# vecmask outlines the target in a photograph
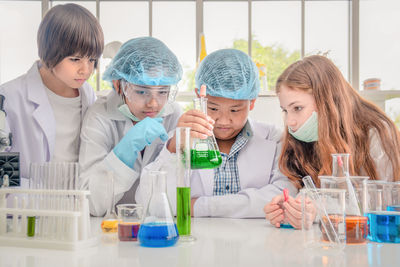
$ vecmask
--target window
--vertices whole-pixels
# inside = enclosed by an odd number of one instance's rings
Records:
[[[400,1],[396,0],[360,0],[360,83],[369,78],[381,78],[381,89],[386,90],[400,90],[399,69],[400,71],[400,55],[399,51],[400,43]]]
[[[252,3],[252,58],[257,63],[265,65],[266,76],[261,78],[261,86],[264,91],[273,89],[278,77],[283,71],[287,67],[296,60],[300,59],[301,41],[301,5],[300,1],[258,1]]]
[[[349,78],[349,18],[349,1],[306,1],[305,10],[305,53],[306,55],[327,53],[327,55],[339,68],[346,79]]]
[[[84,7],[90,11],[95,17],[96,15],[96,3],[93,1],[50,1],[52,7],[53,6],[60,5],[70,3],[72,3],[83,6]]]
[[[107,90],[111,89],[110,83],[101,80],[102,75],[111,61],[111,57],[115,54],[110,51],[117,51],[118,47],[111,49],[111,42],[118,42],[121,44],[133,38],[145,36],[149,36],[149,30],[148,1],[114,1],[108,2],[100,2],[100,23],[103,30],[105,41],[105,54],[101,57],[99,66],[100,70],[100,90]],[[95,88],[97,77],[95,73],[90,80],[91,85]]]
[[[242,40],[246,42],[248,41],[248,5],[247,1],[235,2],[225,1],[221,2],[207,1],[204,4],[204,30],[207,52],[208,54],[219,49],[232,48],[235,42]]]
[[[164,42],[174,53],[177,57],[183,68],[183,73],[182,80],[179,84],[179,91],[189,91],[193,90],[193,82],[192,80],[196,65],[196,20],[195,3],[194,1],[180,2],[163,2],[153,2],[153,37],[157,38]],[[171,14],[174,14],[173,19],[171,18]]]
[[[23,1],[0,1],[0,84],[1,84],[15,78],[20,75],[27,72],[32,65],[34,61],[38,59],[37,40],[36,36],[41,19],[41,2]]]

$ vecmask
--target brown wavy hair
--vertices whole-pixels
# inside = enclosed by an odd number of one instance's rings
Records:
[[[318,142],[307,143],[299,141],[289,134],[287,128],[284,137],[282,151],[279,162],[281,172],[294,182],[298,188],[302,187],[301,178],[307,175],[311,176],[318,187],[319,185],[318,175],[330,175],[332,171],[332,165],[331,153],[350,153],[349,170],[352,175],[361,175],[362,170],[373,180],[379,179],[373,159],[370,154],[369,131],[375,129],[380,138],[384,150],[392,165],[393,171],[393,180],[398,181],[400,169],[400,135],[399,131],[392,121],[375,105],[361,97],[344,78],[340,71],[330,60],[323,56],[313,55],[302,59],[292,64],[279,76],[276,86],[276,92],[279,93],[281,86],[284,85],[290,88],[310,92],[314,97],[318,115],[318,134],[319,138]]]

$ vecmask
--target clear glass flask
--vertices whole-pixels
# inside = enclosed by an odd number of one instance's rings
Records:
[[[191,169],[211,169],[216,168],[220,166],[222,162],[222,158],[214,135],[213,135],[203,139],[196,139],[198,138],[192,140],[191,155]],[[207,115],[207,98],[201,97],[202,98],[197,98],[193,100],[194,108],[201,111]]]
[[[190,127],[177,127],[176,130],[176,137],[177,177],[177,209],[176,207],[177,215],[177,227],[180,237],[180,242],[191,242],[196,240],[191,234],[191,195],[190,178],[191,174],[190,141]]]
[[[170,204],[166,191],[166,172],[162,171],[152,171],[148,174],[152,180],[152,192],[144,212],[144,216],[139,230],[138,237],[141,246],[150,247],[167,247],[172,246],[179,240],[179,235]]]

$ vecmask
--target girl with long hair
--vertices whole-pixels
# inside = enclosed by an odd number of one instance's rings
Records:
[[[338,68],[327,57],[314,55],[295,62],[284,71],[277,80],[276,90],[284,116],[285,124],[287,128],[283,138],[283,144],[279,164],[281,172],[285,175],[300,189],[303,185],[301,179],[307,175],[311,176],[315,184],[319,186],[318,175],[330,175],[332,171],[331,153],[350,153],[349,170],[351,175],[362,175],[369,176],[371,180],[400,181],[400,132],[389,117],[375,105],[361,97],[358,93],[345,79]],[[283,196],[279,195],[265,206],[266,219],[278,228],[284,218],[296,228],[300,228],[301,212],[301,206],[300,199],[289,198],[289,201],[282,203]]]

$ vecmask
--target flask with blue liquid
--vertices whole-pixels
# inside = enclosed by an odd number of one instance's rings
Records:
[[[179,236],[176,224],[172,212],[171,206],[166,192],[166,172],[162,171],[153,171],[149,173],[152,180],[152,192],[148,203],[145,209],[143,220],[139,229],[138,238],[141,246],[148,247],[167,247],[172,246],[179,240]]]

